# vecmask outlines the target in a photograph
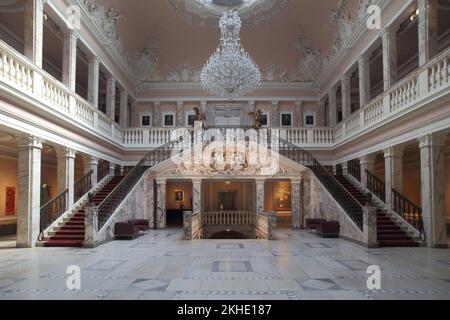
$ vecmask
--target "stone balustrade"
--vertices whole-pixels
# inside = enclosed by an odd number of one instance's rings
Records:
[[[155,148],[171,141],[171,133],[173,129],[163,128],[123,128],[82,98],[61,83],[4,42],[0,40],[0,85],[5,84],[12,88],[12,92],[18,96],[25,95],[41,102],[43,111],[51,110],[66,117],[67,121],[74,121],[78,124],[84,125],[87,129],[97,132],[105,138],[131,148]],[[398,117],[398,115],[420,107],[422,102],[426,102],[433,96],[448,94],[450,70],[449,65],[450,49],[447,49],[364,106],[333,128],[280,128],[280,137],[295,145],[304,148],[315,147],[330,148],[341,142],[350,140],[377,127],[381,122],[386,123]]]
[[[203,225],[251,225],[255,223],[255,213],[250,211],[217,211],[213,212],[206,212],[202,214]]]

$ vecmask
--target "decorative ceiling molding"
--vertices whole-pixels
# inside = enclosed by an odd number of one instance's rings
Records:
[[[228,6],[214,4],[214,0],[166,0],[169,6],[174,10],[175,14],[189,25],[206,26],[215,26],[217,23],[217,17],[227,10]],[[243,25],[252,26],[263,24],[269,24],[273,17],[274,17],[281,13],[289,4],[292,0],[245,0],[240,4],[232,7],[238,11],[243,21]]]

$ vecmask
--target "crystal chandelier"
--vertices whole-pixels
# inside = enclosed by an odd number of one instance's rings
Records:
[[[241,20],[237,12],[233,10],[229,10],[222,15],[219,24],[221,32],[221,37],[219,46],[203,68],[200,77],[203,89],[212,94],[231,99],[239,97],[254,91],[259,87],[262,78],[260,70],[253,60],[244,49],[240,42],[240,38]]]

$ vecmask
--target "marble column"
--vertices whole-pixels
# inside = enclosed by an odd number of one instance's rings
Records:
[[[113,121],[115,120],[115,108],[116,88],[116,81],[111,75],[107,80],[107,85],[106,92],[107,90],[106,97],[106,113],[109,119]]]
[[[184,102],[182,101],[177,101],[176,118],[176,127],[184,127],[186,126],[185,119]]]
[[[418,0],[418,8],[419,12],[418,21],[418,40],[419,66],[423,66],[427,62],[438,52],[438,5],[437,0]]]
[[[111,162],[110,161],[109,170],[109,175],[113,177],[115,176],[116,164]]]
[[[325,127],[326,125],[326,107],[325,100],[320,100],[318,104],[317,122],[317,126],[320,127]],[[302,116],[303,118],[303,115]]]
[[[303,101],[295,101],[295,117],[296,121],[294,123],[299,127],[304,127],[303,114]]]
[[[255,180],[256,184],[256,214],[261,214],[259,213],[265,212],[265,180],[263,179],[257,179]]]
[[[342,76],[341,81],[342,101],[342,116],[343,120],[347,119],[351,114],[351,80],[350,75],[349,73]]]
[[[358,58],[359,85],[360,108],[364,107],[364,106],[370,102],[370,61],[368,53],[365,53]]]
[[[164,229],[166,226],[166,180],[164,179],[158,179],[156,180],[157,186],[156,185],[157,191],[157,197],[156,202],[157,200],[156,225],[157,229]]]
[[[421,185],[422,211],[426,240],[429,247],[447,247],[446,211],[445,204],[445,176],[444,149],[445,145],[444,136],[437,134],[427,134],[419,139],[420,154],[421,160]]]
[[[292,225],[293,229],[300,229],[301,224],[300,222],[301,200],[301,180],[302,179],[299,178],[295,179],[291,179],[291,197],[292,205],[291,203],[292,219]]]
[[[199,214],[201,217],[202,211],[202,180],[200,179],[192,179],[193,193],[192,200],[193,198],[192,207],[192,212],[195,216],[195,214]]]
[[[88,78],[88,102],[93,106],[98,109],[99,91],[99,76],[100,72],[99,70],[100,64],[100,60],[98,56],[93,55],[89,57]]]
[[[98,241],[98,208],[96,207],[87,206],[86,208],[85,206],[85,215],[84,219],[85,225],[85,238],[83,244],[83,246],[90,248],[91,248],[95,247]]]
[[[129,96],[127,91],[123,89],[120,94],[120,113],[119,118],[120,124],[123,128],[127,128],[129,125],[129,121],[128,117],[129,113],[128,106],[128,100]]]
[[[62,192],[67,189],[68,190],[67,203],[67,208],[71,207],[74,203],[74,196],[75,158],[75,151],[69,148],[62,147],[57,149],[57,179],[58,193]]]
[[[161,110],[160,101],[154,101],[153,104],[154,108],[153,109],[153,126],[157,128],[162,127],[162,117]]]
[[[378,208],[376,206],[368,205],[363,208],[363,242],[367,247],[372,248],[378,247],[377,224],[377,212]]]
[[[279,105],[279,101],[272,101],[272,108],[271,117],[272,127],[276,127],[274,128],[280,127],[280,122]]]
[[[384,150],[385,164],[385,174],[386,196],[386,203],[389,208],[393,208],[392,189],[394,189],[402,194],[403,188],[403,149],[400,145],[395,147],[389,147]]]
[[[150,221],[150,226],[151,228],[155,228],[155,220],[154,222],[155,214],[155,182],[153,178],[149,176],[146,178],[148,179],[147,184],[147,202],[148,214]]]
[[[361,182],[366,189],[368,185],[367,174],[366,170],[373,174],[374,174],[375,156],[375,154],[368,154],[370,155],[365,155],[361,157],[360,158],[360,166]]]
[[[81,158],[83,159],[84,170],[84,174],[85,174],[89,173],[92,169],[91,182],[91,188],[95,187],[97,183],[98,177],[98,158],[89,155],[85,155]]]
[[[381,36],[382,40],[383,77],[384,89],[385,91],[389,89],[397,80],[397,25],[392,25],[383,29]]]
[[[329,126],[331,127],[335,127],[337,124],[337,118],[338,120],[337,113],[337,105],[336,90],[334,87],[329,91],[328,95],[329,99],[329,108],[328,113],[329,111],[329,118],[328,116],[329,122]]]
[[[40,231],[40,209],[41,205],[40,200],[41,176],[41,159],[42,141],[36,137],[24,137],[19,140],[18,147],[18,175],[19,179],[18,186],[17,236],[17,247],[22,248],[27,248],[34,247],[38,239]]]
[[[341,165],[342,169],[342,173],[343,175],[347,175],[348,173],[348,162],[346,161],[347,162],[343,162]]]
[[[41,69],[43,60],[43,22],[44,6],[48,0],[28,0],[24,2],[24,19],[25,23],[24,30],[24,55],[37,65]]]
[[[63,45],[63,52],[62,59],[63,57],[62,70],[62,82],[67,86],[69,90],[75,92],[76,87],[76,83],[77,47],[78,34],[73,30],[68,30],[64,32]]]

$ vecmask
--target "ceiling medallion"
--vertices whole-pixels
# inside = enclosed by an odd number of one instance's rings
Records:
[[[220,44],[203,68],[200,77],[203,89],[212,94],[232,100],[239,97],[255,91],[260,85],[262,78],[261,72],[253,60],[241,45],[240,39],[241,20],[236,10],[227,10],[220,19],[219,24],[221,32]]]

